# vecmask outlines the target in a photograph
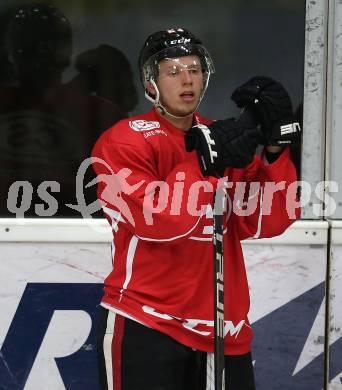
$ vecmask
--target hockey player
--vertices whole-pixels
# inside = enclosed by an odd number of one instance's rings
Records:
[[[285,89],[272,79],[261,77],[253,78],[234,92],[233,98],[239,106],[248,107],[248,116],[244,114],[238,119],[229,119],[215,122],[202,117],[197,110],[214,69],[213,61],[201,41],[185,29],[178,28],[157,32],[148,37],[140,52],[139,65],[146,96],[155,106],[147,113],[121,121],[101,135],[93,150],[93,165],[98,177],[98,194],[107,218],[113,229],[112,261],[113,269],[105,281],[98,332],[98,354],[102,389],[129,390],[176,390],[209,389],[213,374],[208,357],[213,351],[213,278],[212,207],[213,193],[225,177],[229,179],[228,198],[233,199],[235,184],[239,182],[259,182],[261,187],[259,192],[251,197],[257,200],[255,210],[250,213],[236,212],[238,205],[225,213],[224,249],[225,257],[225,345],[226,383],[229,390],[255,390],[251,352],[252,330],[247,317],[249,309],[249,293],[240,240],[278,235],[292,223],[285,206],[286,190],[296,179],[296,174],[287,149],[281,146],[293,142],[294,132],[281,131],[284,127],[293,129],[291,103]],[[270,214],[263,212],[263,192],[266,182],[284,182],[283,187],[274,193]],[[260,143],[267,145],[262,156],[254,154]],[[250,117],[257,118],[255,124]]]

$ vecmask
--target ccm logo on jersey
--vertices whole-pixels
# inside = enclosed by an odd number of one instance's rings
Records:
[[[129,121],[129,125],[133,130],[138,132],[143,131],[144,131],[161,128],[160,127],[160,123],[156,121],[155,121],[136,120],[132,121]]]
[[[296,123],[288,124],[289,125],[284,125],[280,127],[281,133],[281,135],[284,135],[299,132],[301,131],[300,125],[297,121]]]

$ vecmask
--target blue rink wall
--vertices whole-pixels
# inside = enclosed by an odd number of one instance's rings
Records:
[[[36,227],[28,234],[41,234],[45,242],[5,242],[2,235],[0,245],[0,305],[1,309],[0,324],[0,390],[28,390],[99,389],[96,362],[95,340],[96,308],[101,296],[103,278],[110,270],[110,243],[105,239],[101,242],[62,242],[64,238],[51,228],[49,232],[61,242],[48,242],[48,238]],[[310,229],[291,228],[286,237],[275,240],[269,240],[243,244],[251,294],[251,305],[250,318],[255,334],[253,353],[258,390],[321,390],[324,384],[325,298],[325,279],[327,259],[327,247],[324,241],[327,230],[319,228]],[[330,390],[342,389],[341,301],[340,287],[342,252],[342,246],[334,245],[334,261],[331,268],[334,274],[330,282],[333,294],[330,317],[332,328],[330,352]],[[19,238],[25,226],[17,226],[9,230],[11,241],[16,233]]]

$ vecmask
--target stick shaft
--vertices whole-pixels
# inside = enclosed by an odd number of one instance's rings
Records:
[[[214,213],[214,257],[214,354],[215,376],[215,390],[225,390],[225,370],[224,347],[224,267],[223,244],[223,218],[222,213]]]

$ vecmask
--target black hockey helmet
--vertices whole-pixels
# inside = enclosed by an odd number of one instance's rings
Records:
[[[173,28],[167,30],[155,32],[147,38],[139,54],[139,69],[141,78],[143,83],[152,77],[156,80],[158,70],[157,66],[160,61],[167,58],[174,58],[189,55],[197,55],[200,59],[203,71],[210,73],[214,73],[214,67],[212,59],[200,40],[189,31],[183,28]]]
[[[6,45],[13,62],[17,65],[23,64],[29,67],[34,64],[35,69],[42,67],[53,67],[58,69],[62,69],[68,66],[70,62],[72,39],[72,33],[70,23],[63,13],[53,5],[45,3],[36,3],[24,5],[17,9],[9,21],[6,33]]]

